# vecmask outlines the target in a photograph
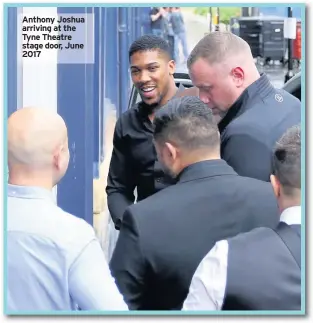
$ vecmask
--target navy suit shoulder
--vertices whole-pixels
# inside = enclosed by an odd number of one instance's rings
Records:
[[[246,133],[250,135],[256,134],[259,135],[263,134],[267,136],[270,136],[269,130],[277,130],[277,127],[285,129],[286,126],[293,125],[301,122],[301,102],[296,97],[281,89],[276,89],[264,99],[256,97],[248,101],[248,105],[252,107],[247,109],[230,123],[225,130],[224,139],[232,135]],[[281,102],[276,100],[284,100]],[[267,122],[263,122],[265,118]]]
[[[278,94],[282,95],[284,101],[286,101],[288,107],[292,108],[293,107],[302,109],[301,108],[301,101],[296,97],[283,89],[279,89],[275,88],[275,90]],[[276,101],[278,102],[277,99]]]
[[[275,144],[287,129],[301,122],[301,105],[299,100],[283,90],[278,90],[274,88],[269,88],[268,92],[261,95],[257,93],[250,97],[248,93],[245,96],[245,101],[242,105],[236,116],[230,121],[222,132],[221,139],[221,150],[222,158],[232,166],[239,175],[256,178],[265,181],[269,181],[272,170],[272,152]]]

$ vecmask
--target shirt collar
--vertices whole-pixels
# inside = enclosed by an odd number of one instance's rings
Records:
[[[281,213],[280,220],[282,222],[284,222],[289,225],[301,225],[301,206],[294,206],[286,209]]]
[[[52,190],[44,189],[46,188],[27,186],[20,186],[16,185],[8,184],[8,196],[11,197],[21,198],[30,199],[49,199],[55,202],[54,194],[53,194]]]
[[[238,175],[224,160],[220,159],[216,159],[214,160],[208,160],[197,162],[193,164],[188,166],[176,177],[179,182],[186,182],[192,180],[203,178],[218,176],[223,175]]]
[[[180,83],[176,94],[175,95],[175,96],[180,92],[184,90],[185,90],[185,88],[183,84],[181,83]]]

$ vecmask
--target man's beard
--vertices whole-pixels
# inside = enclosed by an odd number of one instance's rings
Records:
[[[163,97],[164,96],[160,95],[157,101],[157,102],[150,104],[146,103],[141,96],[142,101],[144,104],[145,105],[144,108],[148,115],[154,114],[161,106],[160,105],[161,100],[162,102]]]

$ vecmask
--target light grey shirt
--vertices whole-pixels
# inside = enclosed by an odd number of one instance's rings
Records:
[[[227,240],[221,240],[214,245],[214,246],[201,262],[196,271],[192,279],[188,295],[183,306],[183,310],[191,311],[192,310],[203,310],[207,311],[214,310],[221,310],[223,303],[226,286],[228,258],[228,244]],[[297,224],[301,224],[301,206],[296,206],[287,209],[282,212],[280,219],[280,221],[284,222],[289,225]]]
[[[27,187],[8,185],[7,246],[7,312],[26,311],[71,310],[79,309],[84,310],[124,310],[128,309],[121,296],[110,273],[104,254],[92,228],[87,222],[64,211],[55,204],[51,191],[36,187]]]

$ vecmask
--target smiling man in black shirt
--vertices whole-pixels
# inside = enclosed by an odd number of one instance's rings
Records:
[[[142,101],[121,115],[116,124],[113,139],[113,149],[108,177],[106,190],[109,210],[116,229],[119,229],[125,209],[135,201],[134,191],[137,187],[137,201],[142,200],[173,183],[172,179],[165,175],[158,161],[152,139],[154,130],[152,122],[156,111],[177,94],[179,90],[176,86],[174,78],[175,63],[171,58],[169,46],[166,41],[159,37],[151,35],[145,35],[135,41],[129,49],[129,58],[132,81],[140,94]]]

